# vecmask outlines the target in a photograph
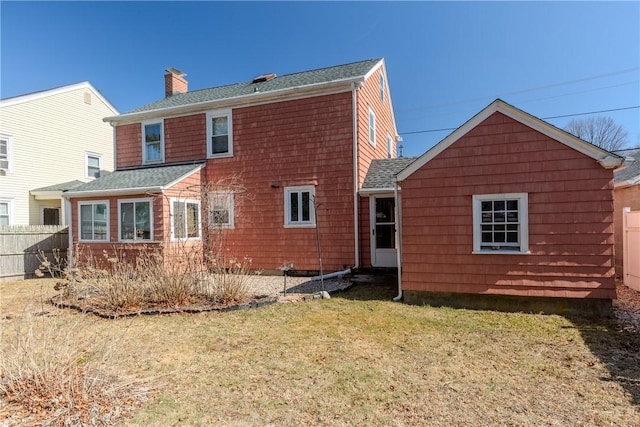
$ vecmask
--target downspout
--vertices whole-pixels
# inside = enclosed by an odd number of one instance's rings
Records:
[[[397,246],[397,277],[398,295],[392,299],[394,301],[399,301],[403,298],[402,289],[402,217],[401,200],[399,196],[399,189],[398,180],[394,184],[394,191],[396,224]]]
[[[353,116],[352,120],[353,134],[353,183],[354,187],[353,190],[354,200],[353,204],[354,220],[354,254],[355,260],[354,265],[354,269],[359,268],[360,255],[359,244],[359,229],[358,188],[358,137],[357,104],[357,91],[361,88],[362,84],[353,82],[352,85],[352,102]]]
[[[65,220],[68,230],[68,239],[67,260],[67,264],[69,268],[74,267],[73,262],[73,246],[72,221],[72,217],[71,210],[72,206],[69,198],[63,196],[64,202],[65,214],[64,212]]]

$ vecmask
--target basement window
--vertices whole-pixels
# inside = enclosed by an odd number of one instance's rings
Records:
[[[509,254],[528,253],[528,193],[511,193],[505,194],[473,195],[473,253],[500,253]]]

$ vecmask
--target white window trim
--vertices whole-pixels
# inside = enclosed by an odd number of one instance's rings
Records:
[[[100,154],[93,152],[87,152],[89,151],[85,152],[85,174],[86,178],[91,179],[96,179],[96,177],[90,175],[89,172],[89,157],[93,157],[98,159],[99,174],[98,178],[102,176],[103,162],[103,156]]]
[[[145,243],[154,242],[154,227],[153,198],[133,198],[131,199],[118,199],[118,216],[117,220],[118,226],[118,241],[122,242]],[[124,203],[135,203],[138,202],[148,202],[150,206],[150,237],[148,240],[138,239],[122,239],[121,236],[122,227],[121,220],[121,205]]]
[[[220,224],[212,223],[208,217],[209,229],[235,229],[235,212],[234,205],[235,207],[234,193],[231,191],[214,191],[210,193],[210,199],[212,203],[216,195],[223,195],[227,196],[227,207],[229,214],[229,222],[225,224]],[[209,210],[212,211],[212,206],[209,206]]]
[[[222,110],[211,110],[206,112],[206,142],[207,158],[218,158],[233,157],[233,130],[232,109],[224,109]],[[211,123],[211,118],[222,117],[227,116],[228,132],[228,153],[213,153],[212,150],[211,142],[213,135],[213,129]]]
[[[315,201],[315,185],[308,185],[306,186],[299,186],[285,187],[284,192],[284,228],[316,228],[316,222],[314,205]],[[289,220],[291,211],[290,200],[290,193],[306,192],[305,191],[310,193],[309,208],[309,221],[303,222],[305,221],[291,222]]]
[[[110,242],[110,204],[109,200],[91,200],[93,201],[79,202],[78,201],[77,208],[78,241],[83,242]],[[81,206],[86,205],[97,205],[99,204],[106,204],[106,222],[107,224],[106,237],[104,240],[94,239],[82,239],[82,228]]]
[[[368,139],[371,146],[376,147],[376,120],[375,113],[371,107],[369,107],[368,110]],[[373,127],[373,135],[371,131]]]
[[[142,164],[153,164],[164,163],[165,159],[165,152],[164,129],[164,119],[160,119],[158,120],[146,120],[141,123],[141,133],[142,155]],[[146,125],[152,125],[154,124],[160,124],[160,146],[161,158],[158,160],[147,161],[146,157],[146,152],[145,129]]]
[[[385,78],[384,73],[380,73],[379,86],[380,84],[380,98],[382,102],[384,102],[385,92]]]
[[[201,227],[202,220],[201,216],[202,216],[201,204],[199,200],[192,199],[174,198],[170,198],[170,215],[171,241],[197,241],[201,240],[202,232],[202,225]],[[198,237],[193,237],[175,238],[175,224],[174,220],[175,216],[174,205],[176,202],[185,204],[185,215],[186,213],[186,204],[196,204],[198,208],[198,221],[197,225],[198,229]],[[186,222],[185,225],[186,228]]]
[[[0,170],[2,170],[10,174],[13,170],[12,151],[12,137],[4,134],[0,134],[0,139],[3,139],[7,141],[7,156],[8,166],[5,170],[5,168],[0,168]]]
[[[473,254],[494,254],[517,255],[529,254],[528,206],[528,193],[505,193],[501,194],[472,195],[473,211]],[[488,200],[496,200],[497,199],[518,199],[519,214],[520,222],[520,250],[495,250],[481,249],[481,202]]]
[[[15,216],[14,207],[14,200],[12,199],[0,199],[0,203],[4,203],[8,204],[8,209],[7,207],[8,213],[8,225],[13,225]]]

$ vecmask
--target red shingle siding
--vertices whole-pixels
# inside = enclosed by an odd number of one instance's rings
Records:
[[[611,298],[616,295],[613,273],[613,226],[612,171],[602,168],[594,160],[499,113],[495,113],[402,182],[403,238],[403,288],[407,290],[582,298]],[[497,193],[528,193],[529,255],[472,254],[473,244],[472,195]]]
[[[364,180],[370,164],[373,159],[380,159],[388,157],[387,143],[387,134],[395,141],[396,132],[393,122],[392,106],[386,83],[385,88],[384,100],[381,100],[379,83],[380,75],[384,70],[381,66],[368,78],[357,92],[358,116],[358,188],[360,188]],[[371,107],[375,114],[376,145],[375,148],[369,143],[369,107]],[[393,144],[393,157],[395,157],[395,142]]]
[[[324,270],[328,271],[341,269],[354,264],[352,121],[352,105],[351,92],[309,98],[233,110],[233,158],[209,159],[206,170],[207,181],[214,182],[236,176],[247,192],[235,196],[236,209],[235,228],[226,232],[226,241],[231,252],[237,256],[247,256],[252,259],[254,268],[277,269],[284,263],[293,263],[297,270],[319,270],[315,228],[284,228],[284,189],[289,186],[314,185],[318,208],[317,222],[320,232]]]
[[[165,155],[165,162],[169,163],[176,162],[196,160],[201,160],[206,158],[206,119],[204,113],[195,115],[166,119],[164,121]]]
[[[117,144],[116,145],[116,159],[117,163],[116,168],[121,168],[142,165],[141,126],[140,122],[132,124],[117,126],[115,132]]]

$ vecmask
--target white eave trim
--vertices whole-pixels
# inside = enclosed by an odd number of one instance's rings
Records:
[[[379,188],[361,189],[359,192],[360,196],[369,196],[377,194],[385,194],[394,193],[394,188],[392,187],[390,188]]]
[[[113,189],[93,190],[83,191],[69,191],[62,194],[62,197],[67,198],[81,198],[99,196],[105,197],[119,195],[129,195],[149,193],[158,193],[163,191],[165,187],[157,186],[155,187],[145,187],[133,188]]]
[[[478,125],[494,113],[499,112],[573,149],[594,159],[602,166],[608,169],[621,166],[625,159],[578,138],[544,121],[508,104],[499,98],[477,114],[424,154],[398,174],[398,181],[403,181]]]
[[[35,190],[31,190],[30,192],[29,190],[30,195],[34,196],[36,200],[51,200],[60,199],[63,194],[62,190],[41,191]]]
[[[235,108],[294,99],[351,91],[353,83],[364,82],[364,76],[338,80],[266,92],[259,92],[233,97],[159,109],[125,114],[107,117],[102,120],[113,125],[127,124],[158,117],[177,116],[212,109]]]

